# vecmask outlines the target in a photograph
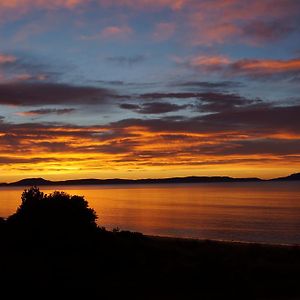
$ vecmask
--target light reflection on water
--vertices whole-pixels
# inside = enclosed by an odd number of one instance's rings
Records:
[[[118,227],[124,230],[130,230],[142,232],[146,234],[156,235],[246,241],[255,242],[300,244],[300,185],[296,182],[264,182],[262,183],[223,183],[167,185],[168,184],[154,185],[71,186],[44,187],[40,188],[47,194],[55,190],[62,190],[72,194],[84,195],[89,202],[90,206],[96,210],[99,217],[98,224],[109,229]],[[0,216],[6,217],[14,212],[20,203],[20,198],[23,188],[0,188]]]

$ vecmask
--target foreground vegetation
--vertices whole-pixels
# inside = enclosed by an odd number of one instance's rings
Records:
[[[41,193],[36,187],[23,193],[21,206],[14,215],[0,222],[1,256],[0,267],[1,271],[0,276],[1,292],[8,290],[11,295],[17,293],[32,295],[36,294],[43,299],[45,295],[57,296],[67,292],[68,297],[83,294],[86,299],[169,299],[222,299],[226,297],[230,299],[300,299],[299,285],[300,279],[300,247],[273,246],[166,238],[150,237],[137,233],[118,231],[110,232],[96,226],[96,214],[82,197],[72,197],[66,194],[57,192],[48,196]]]

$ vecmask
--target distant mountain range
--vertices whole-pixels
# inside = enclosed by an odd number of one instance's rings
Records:
[[[300,173],[296,173],[285,177],[276,178],[268,180],[264,180],[259,178],[234,178],[225,176],[215,176],[211,177],[201,176],[179,177],[168,178],[158,179],[138,179],[134,180],[130,179],[82,179],[74,180],[54,181],[46,180],[42,178],[30,178],[11,183],[0,183],[0,186],[45,186],[62,185],[66,186],[71,185],[100,185],[123,184],[164,184],[192,183],[198,183],[239,182],[249,182],[272,181],[300,181]]]

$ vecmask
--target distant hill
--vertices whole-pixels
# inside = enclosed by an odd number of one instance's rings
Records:
[[[120,184],[158,184],[185,183],[198,183],[221,182],[251,182],[262,181],[258,178],[237,178],[217,176],[211,177],[207,177],[203,176],[199,177],[195,176],[189,177],[180,177],[157,179],[139,179],[135,180],[127,179],[117,179],[119,178],[111,179],[82,179],[74,180],[56,181],[52,181],[46,180],[42,178],[30,178],[7,184],[2,184],[2,186],[34,186],[67,185],[97,185]]]
[[[283,177],[272,179],[272,181],[296,181],[300,180],[300,173],[295,173],[288,176],[284,177]]]
[[[272,181],[293,181],[300,180],[300,173],[296,173],[286,177],[276,178],[268,180],[264,180],[259,178],[236,178],[225,176],[214,176],[210,177],[206,176],[199,176],[179,177],[156,179],[138,179],[134,180],[130,179],[121,179],[117,178],[113,179],[80,179],[74,180],[56,181],[52,181],[41,178],[30,178],[11,183],[0,183],[0,186],[42,186],[61,185],[65,186],[76,185],[102,185],[125,184],[163,184],[196,183],[208,183],[231,182],[249,182]]]
[[[46,180],[42,178],[27,178],[29,179],[25,179],[12,183],[8,184],[11,186],[31,186],[46,185],[50,185],[54,182],[47,180]]]

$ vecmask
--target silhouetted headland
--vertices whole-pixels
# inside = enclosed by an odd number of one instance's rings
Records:
[[[249,182],[272,181],[295,181],[300,180],[300,173],[296,173],[285,177],[277,178],[266,180],[254,177],[246,178],[236,178],[225,176],[214,176],[210,177],[206,176],[196,176],[182,177],[162,178],[154,179],[156,178],[142,179],[121,179],[117,178],[113,179],[80,179],[74,180],[52,181],[41,178],[33,178],[23,179],[19,181],[11,183],[1,183],[0,186],[50,186],[59,185],[63,186],[74,185],[103,185],[126,184],[169,184],[192,183],[210,183],[233,182]]]
[[[300,173],[296,173],[285,177],[276,178],[274,179],[270,179],[273,181],[299,181],[300,179]]]
[[[110,231],[96,225],[97,215],[82,196],[71,196],[63,192],[55,192],[47,196],[37,188],[33,187],[23,192],[21,205],[14,214],[6,219],[0,218],[1,262],[0,282],[2,295],[8,292],[11,297],[19,293],[24,297],[29,295],[38,297],[65,295],[69,298],[81,295],[86,299],[237,299],[300,299],[299,285],[300,277],[300,248],[296,246],[278,246],[222,242],[203,240],[151,237],[142,234],[117,229]]]

